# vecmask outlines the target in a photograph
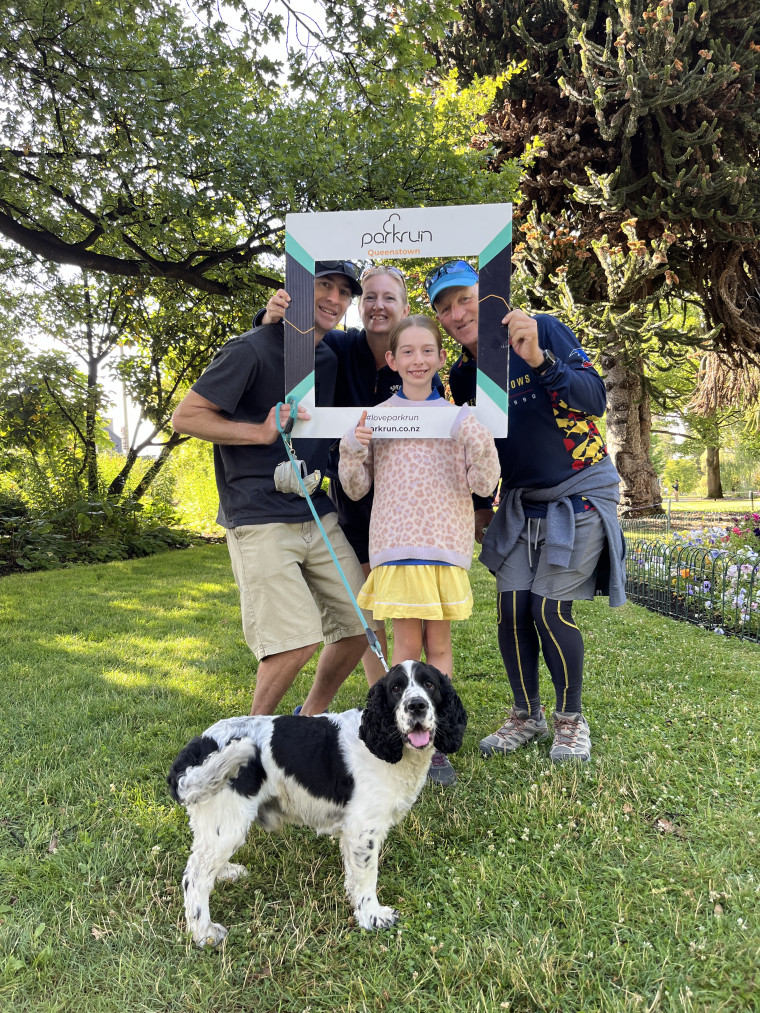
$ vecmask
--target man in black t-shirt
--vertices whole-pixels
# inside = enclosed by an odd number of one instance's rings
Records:
[[[218,521],[225,528],[235,578],[239,588],[246,641],[259,660],[251,714],[271,714],[322,639],[325,643],[313,685],[300,712],[305,716],[325,710],[341,684],[357,664],[367,644],[363,629],[303,496],[276,490],[274,479],[276,466],[289,460],[276,427],[275,410],[284,393],[284,336],[282,323],[258,327],[226,343],[175,411],[172,422],[176,431],[212,442],[220,504]],[[315,362],[316,404],[332,405],[337,365],[334,354],[320,340],[344,316],[353,295],[361,292],[354,265],[345,261],[317,263],[315,273]],[[311,498],[355,594],[361,588],[364,574],[337,523],[333,506],[319,486]],[[326,470],[328,440],[298,440],[295,450],[310,472]],[[309,418],[306,408],[298,407],[298,418]],[[289,408],[281,408],[281,423],[286,421]],[[377,625],[367,616],[371,629]]]

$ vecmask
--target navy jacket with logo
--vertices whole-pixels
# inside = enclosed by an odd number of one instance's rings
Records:
[[[507,437],[496,440],[501,466],[503,488],[548,488],[559,484],[578,471],[603,459],[608,452],[594,419],[602,416],[606,408],[606,393],[603,381],[580,346],[573,331],[552,316],[540,314],[536,318],[540,348],[551,350],[557,357],[557,363],[539,376],[510,347],[509,354],[509,428]],[[465,349],[450,371],[450,388],[456,404],[473,404],[475,399],[477,362]]]

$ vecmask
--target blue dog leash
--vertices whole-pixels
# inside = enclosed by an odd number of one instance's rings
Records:
[[[302,478],[300,469],[297,464],[293,453],[290,434],[296,419],[298,402],[295,398],[288,396],[285,401],[277,404],[275,417],[277,429],[281,436],[292,467],[317,526],[334,562],[350,600],[363,626],[370,648],[376,655],[387,673],[389,668],[383,654],[381,646],[375,632],[370,629],[354,595],[339,561],[313,504]],[[285,402],[290,406],[290,415],[284,427],[280,424],[280,409]]]

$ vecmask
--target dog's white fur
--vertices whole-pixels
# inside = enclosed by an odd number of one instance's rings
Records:
[[[339,838],[345,873],[345,886],[358,925],[367,929],[391,927],[400,915],[395,909],[380,904],[376,894],[379,852],[391,827],[401,821],[422,790],[435,747],[449,753],[460,748],[467,716],[447,677],[421,662],[403,662],[370,689],[366,708],[313,718],[275,717],[238,717],[219,721],[186,747],[176,760],[168,779],[175,798],[187,808],[194,842],[183,879],[187,925],[198,945],[222,942],[228,930],[210,920],[209,896],[216,880],[234,880],[248,874],[246,868],[228,861],[245,840],[253,821],[272,831],[287,823],[302,824]],[[319,763],[327,749],[328,762]]]

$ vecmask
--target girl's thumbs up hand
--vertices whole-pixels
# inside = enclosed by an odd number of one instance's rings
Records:
[[[367,410],[364,410],[359,421],[358,425],[355,430],[355,437],[360,444],[365,447],[368,446],[372,437],[373,428],[366,426]]]

